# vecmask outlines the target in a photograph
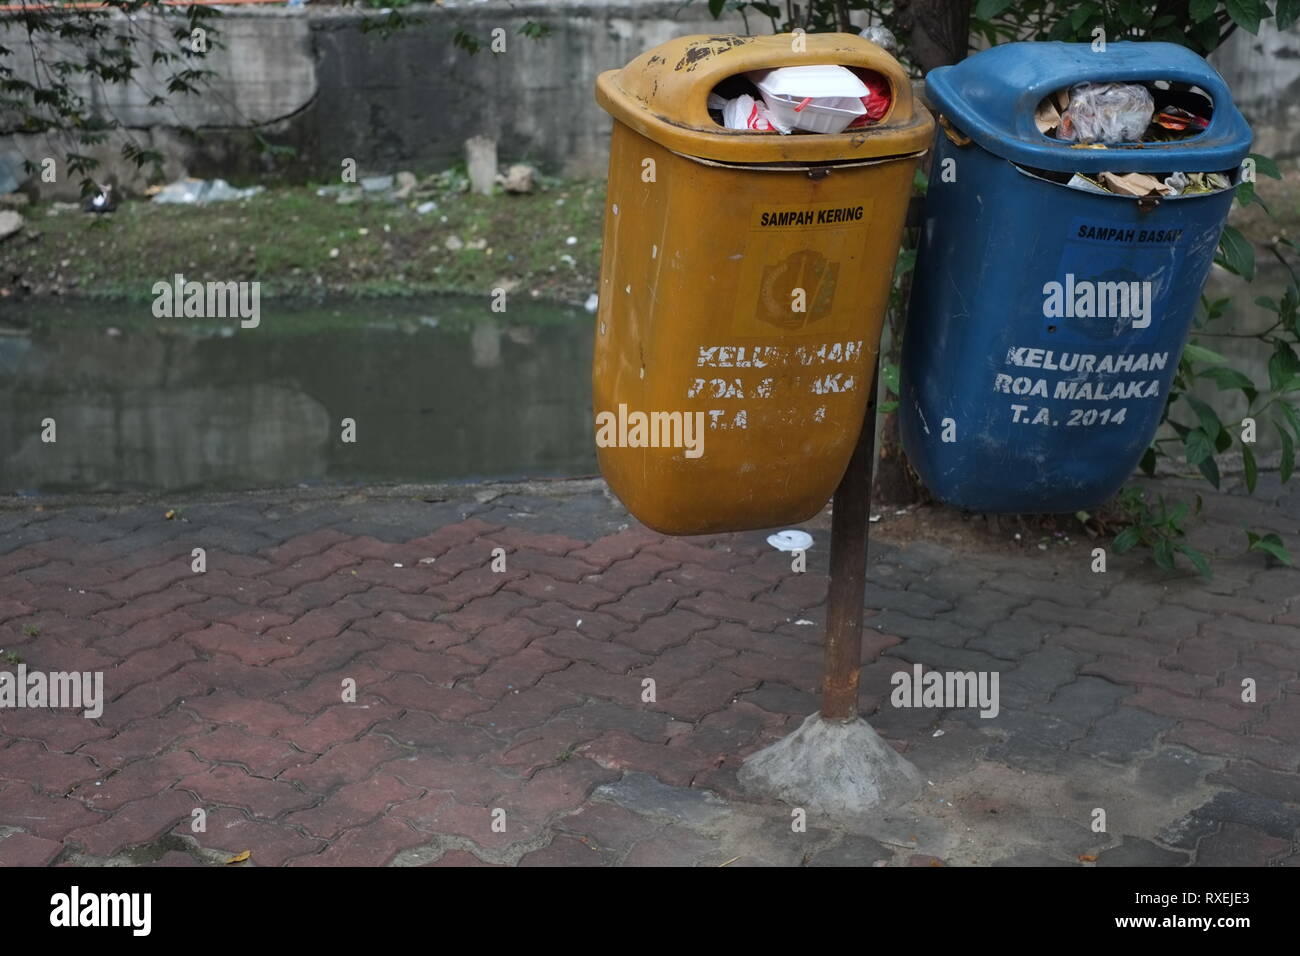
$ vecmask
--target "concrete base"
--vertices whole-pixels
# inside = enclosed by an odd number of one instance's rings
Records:
[[[745,787],[776,797],[794,806],[837,819],[850,818],[904,803],[919,795],[924,784],[920,772],[879,736],[865,720],[824,721],[817,712],[806,719],[797,731],[746,759],[737,776]]]

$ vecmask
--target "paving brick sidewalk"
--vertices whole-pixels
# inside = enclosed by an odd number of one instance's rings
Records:
[[[433,864],[965,865],[1300,864],[1300,572],[1266,565],[1261,555],[1220,558],[1213,581],[1163,574],[1136,557],[1111,557],[1107,574],[1091,573],[1090,543],[1015,552],[890,540],[885,521],[872,544],[861,702],[873,725],[923,770],[929,786],[913,805],[848,828],[811,817],[805,833],[792,828],[790,807],[740,790],[735,773],[743,756],[789,732],[817,707],[827,546],[826,520],[815,521],[808,573],[799,574],[758,533],[669,540],[639,527],[594,481],[525,488],[464,487],[444,500],[351,494],[269,495],[190,504],[166,521],[163,505],[46,507],[13,502],[0,516],[0,670],[103,671],[107,702],[98,720],[67,711],[0,708],[0,863],[213,863],[251,849],[250,865]],[[891,707],[890,676],[919,662],[927,669],[998,672],[1000,714]],[[1197,543],[1227,554],[1241,549],[1241,521],[1274,527],[1300,553],[1300,498],[1273,490],[1256,499],[1211,495]],[[192,548],[206,549],[206,572],[192,571]],[[1256,702],[1242,702],[1242,679],[1256,681]],[[1106,832],[1093,830],[1096,808],[1106,811]]]

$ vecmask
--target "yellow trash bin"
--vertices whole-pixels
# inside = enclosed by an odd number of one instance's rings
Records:
[[[915,168],[933,138],[933,120],[913,98],[905,71],[887,52],[860,37],[844,34],[751,36],[690,36],[668,42],[597,78],[596,100],[614,117],[593,367],[593,404],[599,465],[610,487],[638,520],[665,534],[692,534],[754,529],[798,522],[814,516],[831,496],[848,463],[863,421],[891,280]],[[709,115],[708,96],[721,81],[767,68],[823,64],[882,74],[892,87],[889,112],[867,128],[835,133],[781,133],[726,129]]]

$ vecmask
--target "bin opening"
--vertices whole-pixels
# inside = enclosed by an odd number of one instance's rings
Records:
[[[1184,141],[1199,135],[1208,127],[1213,115],[1214,105],[1211,97],[1198,87],[1184,83],[1155,80],[1135,83],[1087,82],[1057,90],[1041,100],[1035,112],[1035,124],[1046,139],[1073,145],[1152,146]]]
[[[1012,166],[1025,175],[1082,191],[1132,198],[1140,200],[1207,195],[1220,192],[1236,185],[1240,169],[1216,171],[1189,171],[1177,170],[1149,173],[1129,172],[1075,173],[1037,168],[1012,162]]]
[[[711,118],[722,128],[747,132],[791,134],[796,133],[836,133],[859,130],[880,123],[888,114],[894,102],[894,92],[887,76],[867,68],[821,64],[749,71],[728,77],[715,85],[708,95],[707,104]]]

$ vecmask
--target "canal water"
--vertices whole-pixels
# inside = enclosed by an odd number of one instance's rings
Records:
[[[42,302],[37,305],[0,304],[0,493],[32,494],[95,491],[230,490],[320,484],[423,482],[595,474],[590,385],[592,319],[585,311],[562,306],[511,303],[506,313],[493,313],[484,299],[441,298],[419,302],[262,303],[260,325],[243,329],[237,320],[156,319],[147,303]],[[346,441],[347,420],[353,421],[352,441]]]

